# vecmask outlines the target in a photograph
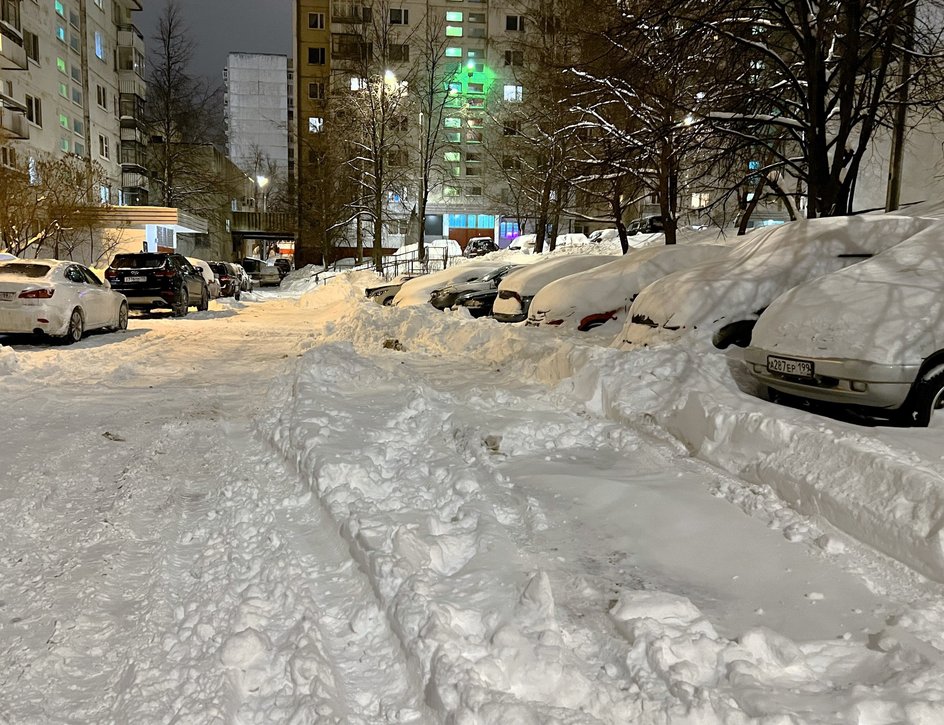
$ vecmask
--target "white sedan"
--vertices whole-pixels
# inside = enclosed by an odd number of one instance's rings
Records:
[[[27,333],[48,335],[60,338],[67,344],[79,341],[86,330],[101,328],[124,331],[128,324],[128,306],[124,295],[114,291],[89,269],[75,262],[37,259],[0,262],[0,334]]]

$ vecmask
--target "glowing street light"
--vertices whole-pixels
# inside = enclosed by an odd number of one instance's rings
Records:
[[[258,175],[256,178],[256,182],[263,194],[263,212],[267,212],[267,194],[265,189],[269,182],[269,178],[263,175]]]

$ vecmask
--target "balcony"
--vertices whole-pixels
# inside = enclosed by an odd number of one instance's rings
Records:
[[[14,34],[5,23],[0,28],[0,70],[25,70],[28,66],[26,51],[22,43],[22,39],[17,40],[12,37]]]
[[[119,92],[123,95],[134,95],[145,101],[147,97],[147,87],[144,79],[130,72],[121,72],[119,80]]]
[[[144,173],[136,171],[122,171],[122,186],[123,192],[127,195],[129,192],[134,190],[147,192],[148,186],[148,176]]]
[[[0,129],[3,133],[1,135],[6,135],[13,139],[25,140],[30,138],[29,131],[29,126],[25,114],[18,110],[9,108],[0,104]]]
[[[147,168],[147,151],[144,145],[132,142],[122,142],[121,146],[120,161],[123,172],[130,172],[139,171],[146,174]]]
[[[128,119],[139,120],[144,118],[145,110],[145,103],[143,98],[134,94],[121,93],[119,96],[119,115],[122,121]]]
[[[146,145],[148,140],[146,130],[142,124],[130,124],[132,125],[120,127],[120,140],[122,144],[130,142],[136,143],[142,145]]]

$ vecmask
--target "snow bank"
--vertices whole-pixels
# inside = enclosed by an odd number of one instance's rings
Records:
[[[16,354],[11,348],[1,345],[0,346],[0,375],[5,374],[9,374],[13,372],[17,369],[17,358]]]
[[[497,444],[456,420],[449,395],[391,377],[391,366],[372,359],[393,338],[407,349],[435,354],[462,352],[475,361],[515,366],[523,380],[540,379],[589,408],[615,419],[659,422],[697,455],[775,490],[792,506],[814,513],[924,571],[944,577],[934,525],[936,511],[944,511],[944,495],[930,483],[941,471],[914,465],[849,427],[832,426],[799,412],[769,416],[769,404],[743,394],[735,383],[738,362],[712,349],[703,337],[688,351],[673,345],[625,353],[534,330],[438,312],[429,307],[385,308],[364,301],[353,282],[345,294],[340,279],[333,289],[317,290],[309,298],[332,322],[314,333],[317,345],[301,358],[290,394],[264,427],[274,445],[298,468],[334,520],[373,586],[387,620],[413,663],[429,707],[444,721],[519,725],[553,722],[753,724],[939,722],[944,716],[940,687],[944,656],[917,642],[899,622],[876,634],[871,647],[844,639],[799,643],[767,629],[751,628],[733,639],[720,635],[691,600],[666,592],[622,589],[608,611],[614,637],[573,639],[574,629],[564,627],[549,577],[519,553],[513,531],[529,518],[527,501],[512,495],[504,503],[480,494],[483,472],[493,471],[489,486],[502,487],[502,474],[488,464]],[[250,634],[230,644],[229,661],[243,667],[265,643]],[[941,622],[918,609],[908,627],[936,632]],[[738,502],[748,495],[734,482],[721,493]],[[606,666],[589,669],[586,662],[602,660]],[[791,521],[787,511],[773,521]]]

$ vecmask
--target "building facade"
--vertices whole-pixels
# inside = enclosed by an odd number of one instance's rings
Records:
[[[133,13],[142,7],[139,0],[2,0],[0,22],[0,104],[2,108],[2,130],[0,160],[12,166],[27,163],[29,158],[43,154],[56,155],[70,153],[101,165],[110,182],[101,189],[101,201],[115,205],[147,203],[143,147],[146,139],[142,130],[126,140],[126,128],[139,125],[145,96],[143,35],[132,25]]]
[[[253,178],[262,177],[267,179],[267,187],[262,190],[263,194],[273,193],[272,187],[279,184],[287,186],[290,182],[290,132],[289,117],[291,93],[290,88],[291,67],[286,55],[241,53],[230,53],[224,74],[225,90],[225,117],[228,157]]]

